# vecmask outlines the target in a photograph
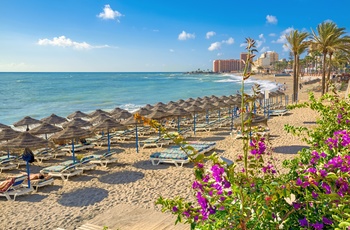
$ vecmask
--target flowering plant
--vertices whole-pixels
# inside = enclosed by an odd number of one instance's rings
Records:
[[[310,103],[300,104],[294,107],[307,106],[319,112],[323,118],[317,121],[317,127],[311,130],[301,127],[285,126],[285,130],[299,135],[304,132],[306,133],[305,141],[312,147],[308,149],[303,149],[295,159],[284,162],[284,166],[291,170],[286,174],[281,174],[277,172],[268,141],[259,135],[250,135],[252,131],[251,122],[253,116],[250,112],[247,122],[242,119],[243,152],[234,163],[229,165],[225,162],[215,153],[210,156],[199,155],[200,157],[193,158],[195,179],[192,185],[194,198],[188,202],[181,198],[167,199],[160,197],[155,204],[162,205],[162,211],[169,211],[178,216],[176,222],[184,222],[190,224],[192,229],[347,229],[350,225],[350,208],[349,204],[350,190],[349,186],[350,180],[350,132],[348,131],[349,115],[347,111],[350,111],[349,104],[342,100],[336,95],[325,95],[318,101],[310,94]],[[247,102],[252,106],[252,102],[256,99],[253,95],[250,100],[244,93],[244,81],[250,77],[249,67],[252,63],[255,50],[255,41],[247,38],[247,46],[248,56],[242,80],[242,111]],[[323,103],[324,99],[329,99],[328,103]]]

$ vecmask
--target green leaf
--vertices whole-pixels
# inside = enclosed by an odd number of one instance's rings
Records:
[[[338,225],[341,229],[342,228],[349,227],[350,226],[350,222],[344,222],[346,221],[342,222]]]

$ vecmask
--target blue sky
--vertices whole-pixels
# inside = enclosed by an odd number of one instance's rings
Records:
[[[332,20],[340,27],[345,27],[348,32],[350,28],[349,10],[350,0],[299,0],[281,1],[271,0],[263,1],[259,0],[245,1],[223,0],[219,1],[195,0],[180,0],[174,1],[153,0],[0,0],[0,71],[10,72],[31,71],[126,72],[149,72],[156,71],[163,72],[202,70],[212,69],[212,62],[216,59],[238,59],[240,53],[245,51],[242,45],[247,36],[257,40],[259,53],[270,50],[279,53],[280,58],[289,58],[289,52],[282,47],[285,43],[284,34],[293,29],[309,31],[325,20]]]

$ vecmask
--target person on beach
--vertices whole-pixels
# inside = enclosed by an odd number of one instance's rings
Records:
[[[1,182],[0,183],[0,192],[4,192],[7,191],[8,188],[13,184],[14,184],[15,179],[13,178],[9,178]]]

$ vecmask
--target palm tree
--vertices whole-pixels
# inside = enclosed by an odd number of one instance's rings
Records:
[[[286,36],[287,42],[288,40],[289,46],[287,43],[287,47],[292,51],[294,57],[293,68],[293,101],[297,103],[298,97],[298,79],[300,70],[299,65],[299,58],[302,53],[307,49],[308,45],[308,43],[304,40],[310,35],[306,32],[300,32],[297,30],[293,30],[287,35]]]
[[[328,65],[328,81],[330,74],[330,65],[334,51],[341,50],[345,52],[349,52],[350,37],[345,35],[345,28],[338,28],[334,22],[328,21],[322,23],[317,26],[317,34],[313,29],[311,34],[312,44],[312,48],[321,52],[323,56],[322,67],[322,95],[327,91],[326,84],[326,71]],[[327,64],[327,54],[329,58]]]

